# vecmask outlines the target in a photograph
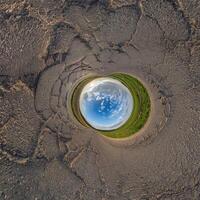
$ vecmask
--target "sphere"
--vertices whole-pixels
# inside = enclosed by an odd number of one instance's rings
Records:
[[[126,123],[130,116],[133,110],[134,104],[133,98],[129,90],[126,86],[116,79],[112,78],[104,77],[106,78],[97,78],[91,81],[84,86],[81,92],[79,102],[80,111],[83,117],[88,124],[94,128],[100,130],[112,130],[116,129],[120,127],[125,123]]]

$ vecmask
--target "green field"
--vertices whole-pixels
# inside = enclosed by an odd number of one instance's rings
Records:
[[[100,131],[103,135],[114,138],[122,138],[127,137],[132,135],[138,131],[143,127],[147,120],[148,119],[151,107],[150,102],[150,98],[146,89],[140,81],[132,76],[131,76],[127,74],[120,73],[117,73],[110,75],[110,77],[115,78],[120,81],[129,88],[134,100],[134,109],[130,117],[126,123],[121,127],[118,129],[111,131]]]

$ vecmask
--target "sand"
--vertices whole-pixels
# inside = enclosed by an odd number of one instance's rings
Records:
[[[172,199],[177,200],[200,199],[200,178],[199,174],[200,138],[200,44],[200,2],[196,0],[173,0],[169,1],[159,0],[140,1],[132,0],[125,1],[121,0],[76,0],[59,1],[47,0],[0,0],[0,199],[19,200],[105,200]],[[70,90],[79,79],[90,74],[108,74],[114,72],[122,72],[129,73],[141,80],[149,91],[152,103],[152,110],[149,120],[143,129],[132,137],[118,141],[109,139],[97,134],[92,130],[82,127],[75,121],[68,107],[67,100]]]

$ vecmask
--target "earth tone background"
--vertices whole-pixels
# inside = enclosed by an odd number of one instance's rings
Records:
[[[145,200],[155,199],[168,200],[200,199],[200,72],[200,0],[194,0],[65,0],[0,0],[0,199],[23,200]],[[74,122],[67,106],[68,93],[75,82],[80,78],[90,74],[108,74],[116,71],[128,72],[141,79],[148,88],[152,98],[153,111],[147,127],[139,134],[127,142],[111,141],[96,134],[91,130],[85,129]]]

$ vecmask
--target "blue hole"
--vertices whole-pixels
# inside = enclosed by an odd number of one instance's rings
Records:
[[[129,118],[132,112],[134,104],[132,95],[126,86],[119,81],[111,78],[97,78],[85,85],[81,93],[79,101],[80,109],[81,113],[86,121],[94,128],[100,130],[113,130],[118,128],[122,126]]]

